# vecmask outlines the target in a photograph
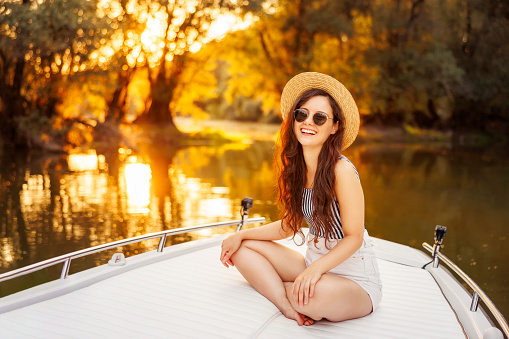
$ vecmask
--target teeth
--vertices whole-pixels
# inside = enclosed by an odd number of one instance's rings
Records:
[[[317,132],[307,129],[301,129],[301,132],[307,134],[315,135],[316,133]]]

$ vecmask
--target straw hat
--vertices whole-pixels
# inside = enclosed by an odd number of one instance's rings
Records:
[[[333,77],[321,73],[313,72],[305,72],[297,75],[288,81],[283,90],[281,100],[281,112],[284,120],[288,116],[293,105],[299,96],[308,90],[313,89],[320,89],[325,91],[330,94],[337,103],[341,109],[344,117],[344,125],[343,150],[350,146],[355,139],[359,131],[360,119],[357,106],[352,96],[345,86]]]

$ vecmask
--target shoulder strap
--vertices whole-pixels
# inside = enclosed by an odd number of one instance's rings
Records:
[[[347,161],[349,163],[350,163],[354,170],[359,180],[360,180],[359,174],[357,170],[351,161],[343,155],[342,154],[339,158],[340,160],[343,159]]]

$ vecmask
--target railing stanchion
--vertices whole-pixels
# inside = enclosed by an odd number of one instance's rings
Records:
[[[168,234],[163,234],[160,239],[157,252],[163,252],[166,242],[167,236],[167,235]]]
[[[61,273],[60,279],[66,279],[69,273],[70,266],[71,262],[71,258],[67,258],[64,262],[63,267]]]
[[[252,208],[253,204],[253,199],[248,197],[245,197],[241,202],[241,220],[237,227],[236,232],[239,232],[245,224],[247,224],[248,217],[249,213],[249,209]]]
[[[479,294],[475,291],[474,290],[472,297],[472,301],[470,309],[471,312],[476,312],[478,308],[479,300]]]
[[[435,230],[435,243],[433,247],[433,252],[432,256],[433,260],[433,267],[436,268],[439,266],[439,258],[438,254],[439,254],[443,239],[445,235],[447,228],[444,226],[436,225]]]

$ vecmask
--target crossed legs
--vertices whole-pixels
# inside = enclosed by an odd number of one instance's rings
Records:
[[[338,321],[362,317],[372,312],[372,305],[369,295],[356,283],[346,278],[327,273],[319,280],[315,288],[315,293],[307,305],[300,307],[297,303],[292,291],[292,285],[294,280],[306,267],[304,259],[301,254],[275,242],[269,241],[245,240],[237,251],[231,258],[238,270],[251,285],[274,304],[287,318],[294,319],[301,325],[311,325],[314,321],[325,318],[331,321]]]

